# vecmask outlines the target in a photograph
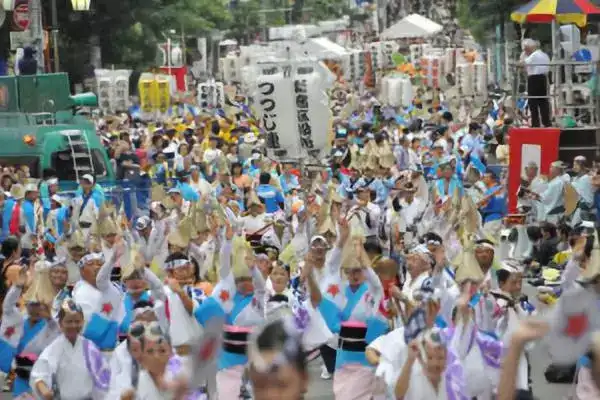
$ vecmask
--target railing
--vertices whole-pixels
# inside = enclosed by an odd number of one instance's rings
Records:
[[[102,183],[102,189],[104,193],[106,200],[113,204],[118,211],[123,210],[129,219],[147,214],[150,207],[151,199],[151,185],[140,182],[136,183],[131,181],[117,181]],[[61,184],[63,189],[60,194],[67,197],[72,198],[77,195],[78,186],[76,182]]]
[[[593,71],[594,62],[582,62],[566,60],[559,60],[544,64],[535,64],[549,66],[553,82],[549,84],[550,90],[547,96],[532,96],[520,90],[527,78],[521,66],[515,62],[510,62],[510,67],[514,72],[512,86],[515,99],[533,99],[546,98],[550,100],[552,111],[552,115],[560,117],[569,115],[574,118],[583,125],[590,127],[597,127],[599,121],[597,111],[598,103],[594,93],[595,89],[587,86],[594,76],[588,71]],[[574,103],[574,95],[577,91],[582,94],[583,103]],[[566,79],[562,81],[563,74]],[[582,73],[577,70],[584,70]]]

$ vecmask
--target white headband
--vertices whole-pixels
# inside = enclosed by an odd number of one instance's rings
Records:
[[[151,312],[155,314],[156,314],[154,308],[149,306],[144,307],[136,308],[133,310],[134,318],[139,316],[147,312]]]
[[[104,261],[104,257],[103,253],[90,253],[81,258],[78,263],[79,268],[85,267],[83,266],[88,263],[94,261]]]
[[[169,270],[174,269],[175,269],[187,266],[190,262],[189,260],[185,259],[178,259],[167,262],[165,265],[165,269]]]
[[[48,264],[49,268],[53,268],[55,267],[62,266],[64,267],[66,263],[66,258],[64,257],[56,257],[53,261]]]
[[[495,251],[495,247],[491,244],[486,242],[483,242],[476,245],[477,247],[490,249],[494,251]]]

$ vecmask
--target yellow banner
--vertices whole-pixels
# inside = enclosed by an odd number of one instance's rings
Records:
[[[162,113],[167,113],[171,104],[170,91],[170,81],[162,77],[157,77],[156,84],[157,96],[157,100],[156,109]]]
[[[140,107],[143,113],[150,113],[156,110],[155,104],[158,102],[155,98],[156,94],[156,79],[140,79],[138,86],[140,99]]]

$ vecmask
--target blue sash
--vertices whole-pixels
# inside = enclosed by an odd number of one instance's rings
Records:
[[[227,319],[227,325],[234,325],[235,321],[238,316],[252,300],[253,295],[244,296],[239,293],[236,293],[233,299],[234,304],[232,309],[230,313],[228,314]]]
[[[47,325],[47,321],[45,319],[39,320],[32,326],[29,323],[29,319],[24,319],[24,325],[23,334],[17,348],[17,354],[21,353],[25,348],[37,335]]]
[[[21,209],[25,218],[27,225],[28,229],[32,232],[35,232],[36,229],[35,224],[35,218],[34,205],[31,201],[27,200],[26,200],[22,202],[22,207]]]
[[[93,313],[83,333],[84,337],[90,340],[102,351],[111,351],[116,347],[119,329],[119,324],[115,321],[105,318],[97,313]]]
[[[351,286],[346,286],[345,293],[347,302],[341,314],[341,321],[348,321],[354,309],[368,288],[368,286],[364,281],[354,293],[350,287]]]
[[[451,268],[447,266],[447,267],[444,268],[445,272],[453,279],[455,279],[455,273]]]
[[[469,302],[469,306],[472,308],[476,308],[475,307],[479,302],[481,297],[481,293],[478,292],[474,294]]]
[[[79,211],[79,216],[80,218],[87,204],[92,197],[93,193],[91,190],[89,195],[82,194],[82,198],[83,200],[82,205]]]
[[[17,349],[13,347],[6,341],[0,338],[0,371],[1,371],[7,374],[11,371],[12,367],[12,362],[17,353]]]
[[[454,193],[455,189],[457,185],[455,179],[450,179],[448,182],[448,190],[446,193],[445,186],[445,180],[443,179],[438,179],[437,182],[437,187],[438,195],[441,196],[447,196]]]
[[[120,325],[120,333],[124,334],[128,333],[132,320],[133,311],[134,303],[130,294],[126,293],[125,296],[124,301],[125,315]],[[144,292],[140,297],[139,301],[148,301],[150,297],[149,292]]]

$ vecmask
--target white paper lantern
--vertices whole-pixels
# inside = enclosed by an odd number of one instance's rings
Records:
[[[181,47],[177,44],[173,45],[172,44],[171,53],[171,66],[175,67],[179,67],[183,65],[183,53]]]
[[[71,3],[74,11],[89,11],[90,9],[91,0],[71,0]]]
[[[329,111],[323,104],[327,99],[327,95],[323,90],[323,81],[326,77],[321,76],[317,69],[314,62],[301,63],[295,68],[294,81],[294,89],[296,112],[296,116],[298,131],[303,149],[309,154],[319,157],[328,145]]]
[[[255,86],[255,107],[258,112],[261,124],[267,135],[267,147],[273,154],[289,158],[300,158],[302,154],[296,121],[297,117],[294,94],[294,83],[292,78],[283,73],[287,66],[278,63],[260,64]]]
[[[14,0],[2,0],[2,2],[1,4],[3,9],[7,11],[11,11],[14,10]]]

